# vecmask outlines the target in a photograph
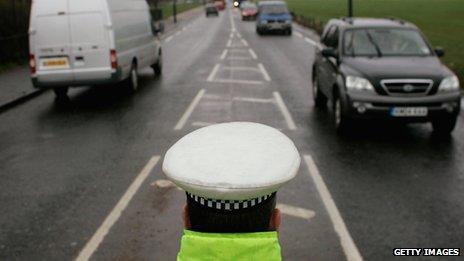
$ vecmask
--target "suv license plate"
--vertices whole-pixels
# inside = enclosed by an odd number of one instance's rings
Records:
[[[428,115],[428,109],[425,107],[393,107],[390,112],[391,116],[396,117],[424,117]]]

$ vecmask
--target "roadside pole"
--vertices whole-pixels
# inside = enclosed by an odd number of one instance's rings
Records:
[[[353,17],[353,0],[348,0],[348,17]]]
[[[176,3],[177,5],[177,0],[173,0],[173,19],[174,23],[177,23],[177,10]]]

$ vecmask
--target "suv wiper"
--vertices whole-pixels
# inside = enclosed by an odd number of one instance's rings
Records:
[[[382,53],[378,45],[374,40],[372,36],[368,30],[365,31],[367,36],[369,40],[373,45],[375,48],[378,55],[378,57],[382,57]]]

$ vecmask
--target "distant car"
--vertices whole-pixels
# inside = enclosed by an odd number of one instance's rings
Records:
[[[59,102],[67,98],[68,87],[109,84],[125,81],[127,87],[131,90],[136,90],[138,86],[138,71],[143,68],[151,66],[156,74],[161,74],[162,68],[162,56],[161,45],[156,35],[161,31],[153,25],[147,1],[123,0],[116,1],[108,0],[101,0],[77,2],[73,1],[60,1],[36,0],[32,2],[29,32],[30,68],[33,85],[37,88],[53,89]]]
[[[217,8],[219,11],[225,10],[225,2],[223,1],[215,1],[214,4]]]
[[[258,14],[258,9],[256,5],[256,4],[249,2],[243,2],[240,8],[241,10],[242,20],[255,20]]]
[[[348,18],[330,20],[325,28],[321,38],[323,49],[317,51],[312,75],[314,100],[317,107],[325,107],[329,98],[334,109],[335,126],[340,133],[348,130],[356,119],[386,119],[405,122],[432,122],[434,132],[448,135],[455,127],[460,109],[460,82],[454,73],[441,63],[439,58],[445,54],[441,48],[432,49],[418,28],[409,22],[393,19]]]
[[[205,9],[206,17],[209,17],[210,15],[219,16],[219,12],[217,6],[214,4],[210,3],[205,6]]]
[[[291,35],[292,33],[292,17],[284,1],[261,1],[258,5],[258,15],[257,19],[256,28],[257,33],[261,35],[267,33],[276,31],[284,34]]]

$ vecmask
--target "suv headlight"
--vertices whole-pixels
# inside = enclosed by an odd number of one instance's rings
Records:
[[[441,82],[439,86],[439,91],[442,92],[458,91],[460,86],[459,80],[457,76],[449,76],[451,77],[444,78]]]
[[[261,20],[260,23],[262,24],[266,24],[269,22],[266,20]]]
[[[346,87],[348,90],[361,91],[374,91],[374,88],[372,84],[366,79],[361,77],[351,76],[347,76],[346,79]]]

